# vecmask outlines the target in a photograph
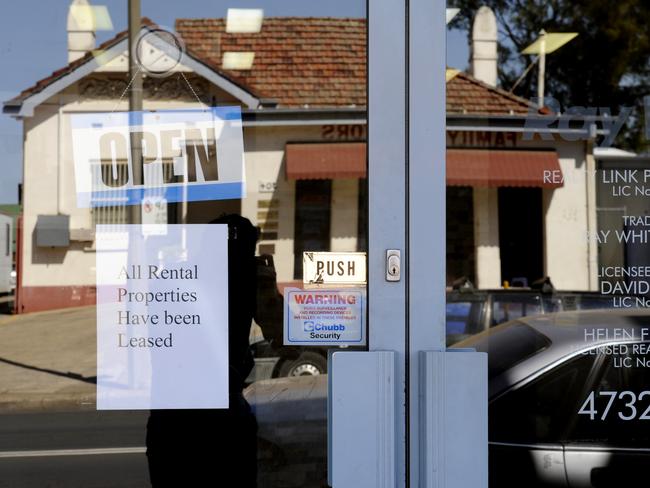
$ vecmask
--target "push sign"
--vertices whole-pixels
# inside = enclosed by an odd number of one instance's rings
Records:
[[[209,110],[187,110],[72,114],[71,119],[77,200],[79,208],[141,204],[145,197],[155,196],[169,202],[232,199],[244,198],[245,194],[242,120],[240,107],[214,107]],[[132,143],[138,144],[141,149],[140,161],[132,161]],[[134,164],[140,165],[141,181],[134,181]]]
[[[303,252],[303,283],[308,284],[360,285],[366,284],[366,253],[344,252]]]

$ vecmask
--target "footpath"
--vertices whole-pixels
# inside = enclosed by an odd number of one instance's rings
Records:
[[[95,410],[96,356],[96,325],[95,306],[19,315],[0,315],[0,413],[23,411],[83,409]]]

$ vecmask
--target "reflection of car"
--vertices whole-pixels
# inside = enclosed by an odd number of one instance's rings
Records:
[[[490,486],[495,487],[547,486],[560,487],[604,487],[633,486],[631,482],[643,479],[650,457],[650,313],[643,310],[608,310],[558,313],[517,320],[490,329],[458,344],[458,348],[471,348],[488,353],[489,394]],[[298,431],[308,417],[311,435],[299,447],[307,452],[314,447],[320,453],[326,438],[326,413],[327,378],[323,375],[313,378],[289,378],[256,383],[247,389],[246,395],[257,414],[264,446],[271,446],[288,471],[298,460],[284,456],[286,445],[293,451],[297,450],[296,441],[287,432]],[[314,486],[325,479],[326,473],[322,468]],[[320,415],[318,429],[314,423],[314,413]],[[324,466],[324,462],[314,461],[314,467]]]
[[[264,379],[292,376],[315,376],[327,372],[327,349],[318,347],[302,348],[303,347],[277,346],[265,339],[251,344],[255,361],[255,366],[249,377],[248,382]]]
[[[492,329],[458,344],[488,353],[489,394],[490,486],[616,487],[643,479],[650,459],[650,427],[647,416],[650,409],[650,385],[650,342],[650,314],[643,310],[610,310],[604,311],[561,313],[515,321]]]
[[[475,289],[468,281],[460,280],[455,288],[446,292],[446,314],[447,344],[452,345],[473,335],[505,322],[523,317],[564,311],[606,309],[611,309],[614,305],[613,297],[595,292],[575,291],[556,291],[548,278],[535,283],[531,288]],[[324,374],[327,369],[327,347],[296,347],[276,346],[263,341],[254,345],[256,368],[249,380],[251,381],[276,377]]]
[[[594,292],[574,291],[558,291],[553,288],[549,280],[534,288],[518,288],[477,290],[470,286],[459,286],[447,292],[446,318],[447,330],[447,341],[450,345],[496,325],[522,317],[563,311],[605,309],[613,308],[614,304],[613,297]]]
[[[254,383],[245,390],[245,396],[252,406],[258,422],[258,473],[259,487],[308,488],[322,488],[327,486],[327,405],[326,399],[328,374],[314,376],[302,376],[272,379]]]
[[[611,309],[614,303],[612,297],[594,292],[574,291],[555,291],[548,281],[535,288],[518,288],[477,290],[471,287],[459,287],[447,292],[446,316],[447,344],[451,345],[489,328],[517,318],[564,311],[602,309]],[[327,347],[308,348],[273,346],[264,341],[254,345],[256,368],[249,381],[276,377],[324,374],[327,368]]]

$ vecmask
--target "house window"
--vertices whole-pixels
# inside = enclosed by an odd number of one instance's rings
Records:
[[[302,280],[302,252],[307,251],[329,251],[330,245],[330,228],[332,184],[332,180],[296,180],[296,196],[294,254],[294,279]]]

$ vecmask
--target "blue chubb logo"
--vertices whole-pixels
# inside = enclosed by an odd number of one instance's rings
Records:
[[[303,321],[303,329],[305,332],[324,331],[335,331],[342,332],[346,330],[345,325],[341,324],[326,324],[318,322],[310,321]]]

